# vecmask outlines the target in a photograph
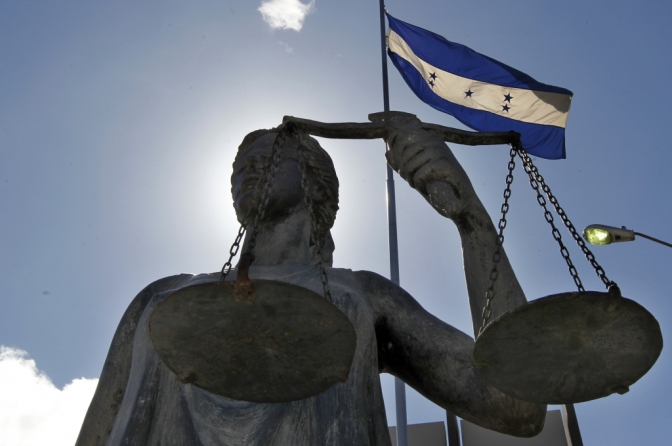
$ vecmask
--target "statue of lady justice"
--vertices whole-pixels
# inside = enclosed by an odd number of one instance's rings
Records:
[[[233,400],[183,382],[162,362],[150,339],[149,320],[168,291],[219,280],[220,274],[181,275],[164,278],[149,285],[133,300],[117,328],[92,402],[82,427],[77,445],[379,445],[391,445],[379,378],[381,371],[395,375],[436,404],[480,426],[511,435],[529,437],[538,434],[543,426],[547,407],[510,398],[484,383],[470,362],[475,340],[425,311],[405,290],[373,272],[330,268],[334,245],[330,233],[338,207],[338,181],[331,159],[313,138],[302,136],[313,209],[307,207],[296,148],[288,147],[279,161],[263,219],[259,222],[250,277],[286,282],[321,293],[322,287],[314,240],[321,241],[320,257],[325,261],[332,303],[346,315],[356,332],[356,348],[348,379],[312,397],[289,402],[258,403]],[[421,129],[416,121],[398,122],[388,135],[388,163],[439,212],[456,223],[461,239],[469,298],[475,334],[481,326],[484,299],[497,239],[496,230],[460,164],[442,139]],[[241,223],[250,214],[255,188],[278,135],[278,129],[250,132],[240,146],[233,166],[232,191],[235,211]],[[492,318],[527,301],[503,251],[492,306]],[[316,238],[311,239],[311,218],[315,219]],[[235,280],[235,269],[226,280]],[[243,249],[250,241],[248,232]]]

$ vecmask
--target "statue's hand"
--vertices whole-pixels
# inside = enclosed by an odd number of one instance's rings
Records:
[[[416,119],[397,118],[391,123],[387,140],[390,149],[386,154],[387,161],[394,170],[414,188],[420,192],[437,211],[446,217],[453,219],[465,213],[473,203],[476,195],[467,175],[449,148],[440,137],[422,129],[420,121]]]

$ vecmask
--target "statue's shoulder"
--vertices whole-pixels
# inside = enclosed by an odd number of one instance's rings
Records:
[[[130,372],[133,348],[133,340],[138,323],[146,307],[154,296],[165,291],[180,287],[194,275],[188,274],[180,274],[163,278],[155,281],[146,286],[131,302],[121,319],[113,338],[101,374],[97,388],[84,420],[77,442],[75,446],[103,445],[107,443],[107,439],[113,427],[114,421],[124,396]]]
[[[388,279],[374,272],[363,270],[354,271],[350,269],[342,268],[328,268],[327,271],[330,283],[332,283],[346,286],[349,285],[359,285],[360,289],[363,286],[367,287],[372,286],[385,288],[389,286],[396,287],[396,285]]]
[[[155,281],[146,286],[136,297],[142,299],[149,298],[150,300],[153,295],[169,290],[178,288],[182,286],[187,282],[195,277],[199,277],[188,273],[183,273],[162,278]]]
[[[191,274],[179,274],[159,279],[149,284],[138,293],[129,305],[121,319],[114,336],[110,352],[114,351],[117,346],[130,344],[134,335],[139,321],[145,309],[154,296],[168,290],[180,288],[194,276]]]
[[[371,271],[357,271],[353,273],[362,291],[373,305],[381,314],[393,310],[395,311],[400,308],[417,309],[419,305],[412,295],[389,279]]]
[[[157,280],[144,287],[131,302],[121,319],[114,335],[103,371],[110,369],[125,368],[128,360],[133,338],[140,319],[147,306],[154,296],[165,291],[178,288],[184,283],[193,277],[193,274],[178,274]],[[121,360],[121,364],[116,363]]]
[[[131,302],[123,316],[118,327],[117,333],[115,335],[115,340],[121,336],[124,342],[128,341],[127,337],[132,336],[142,313],[154,296],[165,291],[178,288],[182,286],[194,276],[191,274],[184,273],[166,277],[157,280],[151,283],[141,290]]]
[[[364,289],[377,294],[381,292],[387,293],[401,289],[398,285],[394,284],[391,280],[372,271],[361,270],[359,271],[351,271],[351,273]]]

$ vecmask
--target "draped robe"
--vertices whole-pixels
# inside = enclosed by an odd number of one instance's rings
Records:
[[[170,291],[198,283],[219,280],[219,274],[182,275],[165,278],[151,284],[136,297],[124,315],[115,335],[95,394],[82,427],[77,445],[151,445],[304,446],[325,445],[390,446],[390,441],[378,373],[388,372],[400,378],[431,401],[465,419],[481,426],[511,435],[527,437],[536,435],[543,427],[546,406],[513,399],[486,384],[474,368],[471,359],[475,341],[471,337],[429,314],[405,291],[388,280],[372,272],[327,268],[333,304],[348,317],[355,330],[357,345],[348,380],[310,398],[286,403],[250,403],[224,398],[189,384],[182,384],[158,357],[149,335],[149,322],[152,312]],[[250,268],[250,278],[277,280],[303,287],[323,295],[318,267],[281,265]]]
[[[313,446],[318,445],[391,445],[380,384],[373,311],[352,270],[328,269],[332,301],[348,318],[356,331],[357,347],[348,381],[338,384],[318,395],[307,399],[284,403],[255,403],[238,401],[216,395],[193,385],[180,383],[177,378],[162,362],[154,348],[149,335],[149,319],[154,309],[168,295],[165,291],[205,282],[219,280],[219,274],[181,275],[159,280],[142,291],[129,308],[118,329],[95,396],[81,432],[78,444],[136,445],[269,445]],[[250,269],[250,278],[268,278],[298,285],[323,295],[317,267],[254,267]],[[116,393],[118,409],[109,407],[115,405],[114,396],[105,386],[114,381],[123,381],[124,367],[118,350],[130,350],[132,357],[122,400],[119,404],[119,388]],[[113,416],[114,421],[108,439],[102,431],[111,422],[98,415]],[[104,414],[96,410],[101,406],[107,406]]]

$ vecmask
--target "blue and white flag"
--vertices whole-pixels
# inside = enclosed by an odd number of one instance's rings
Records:
[[[420,99],[435,108],[451,115],[472,129],[485,132],[503,132],[514,131],[520,133],[522,146],[529,154],[548,159],[565,159],[565,129],[573,93],[568,90],[538,82],[522,72],[474,51],[463,45],[451,42],[436,34],[393,18],[388,13],[389,27],[387,42],[389,56],[409,86]]]

